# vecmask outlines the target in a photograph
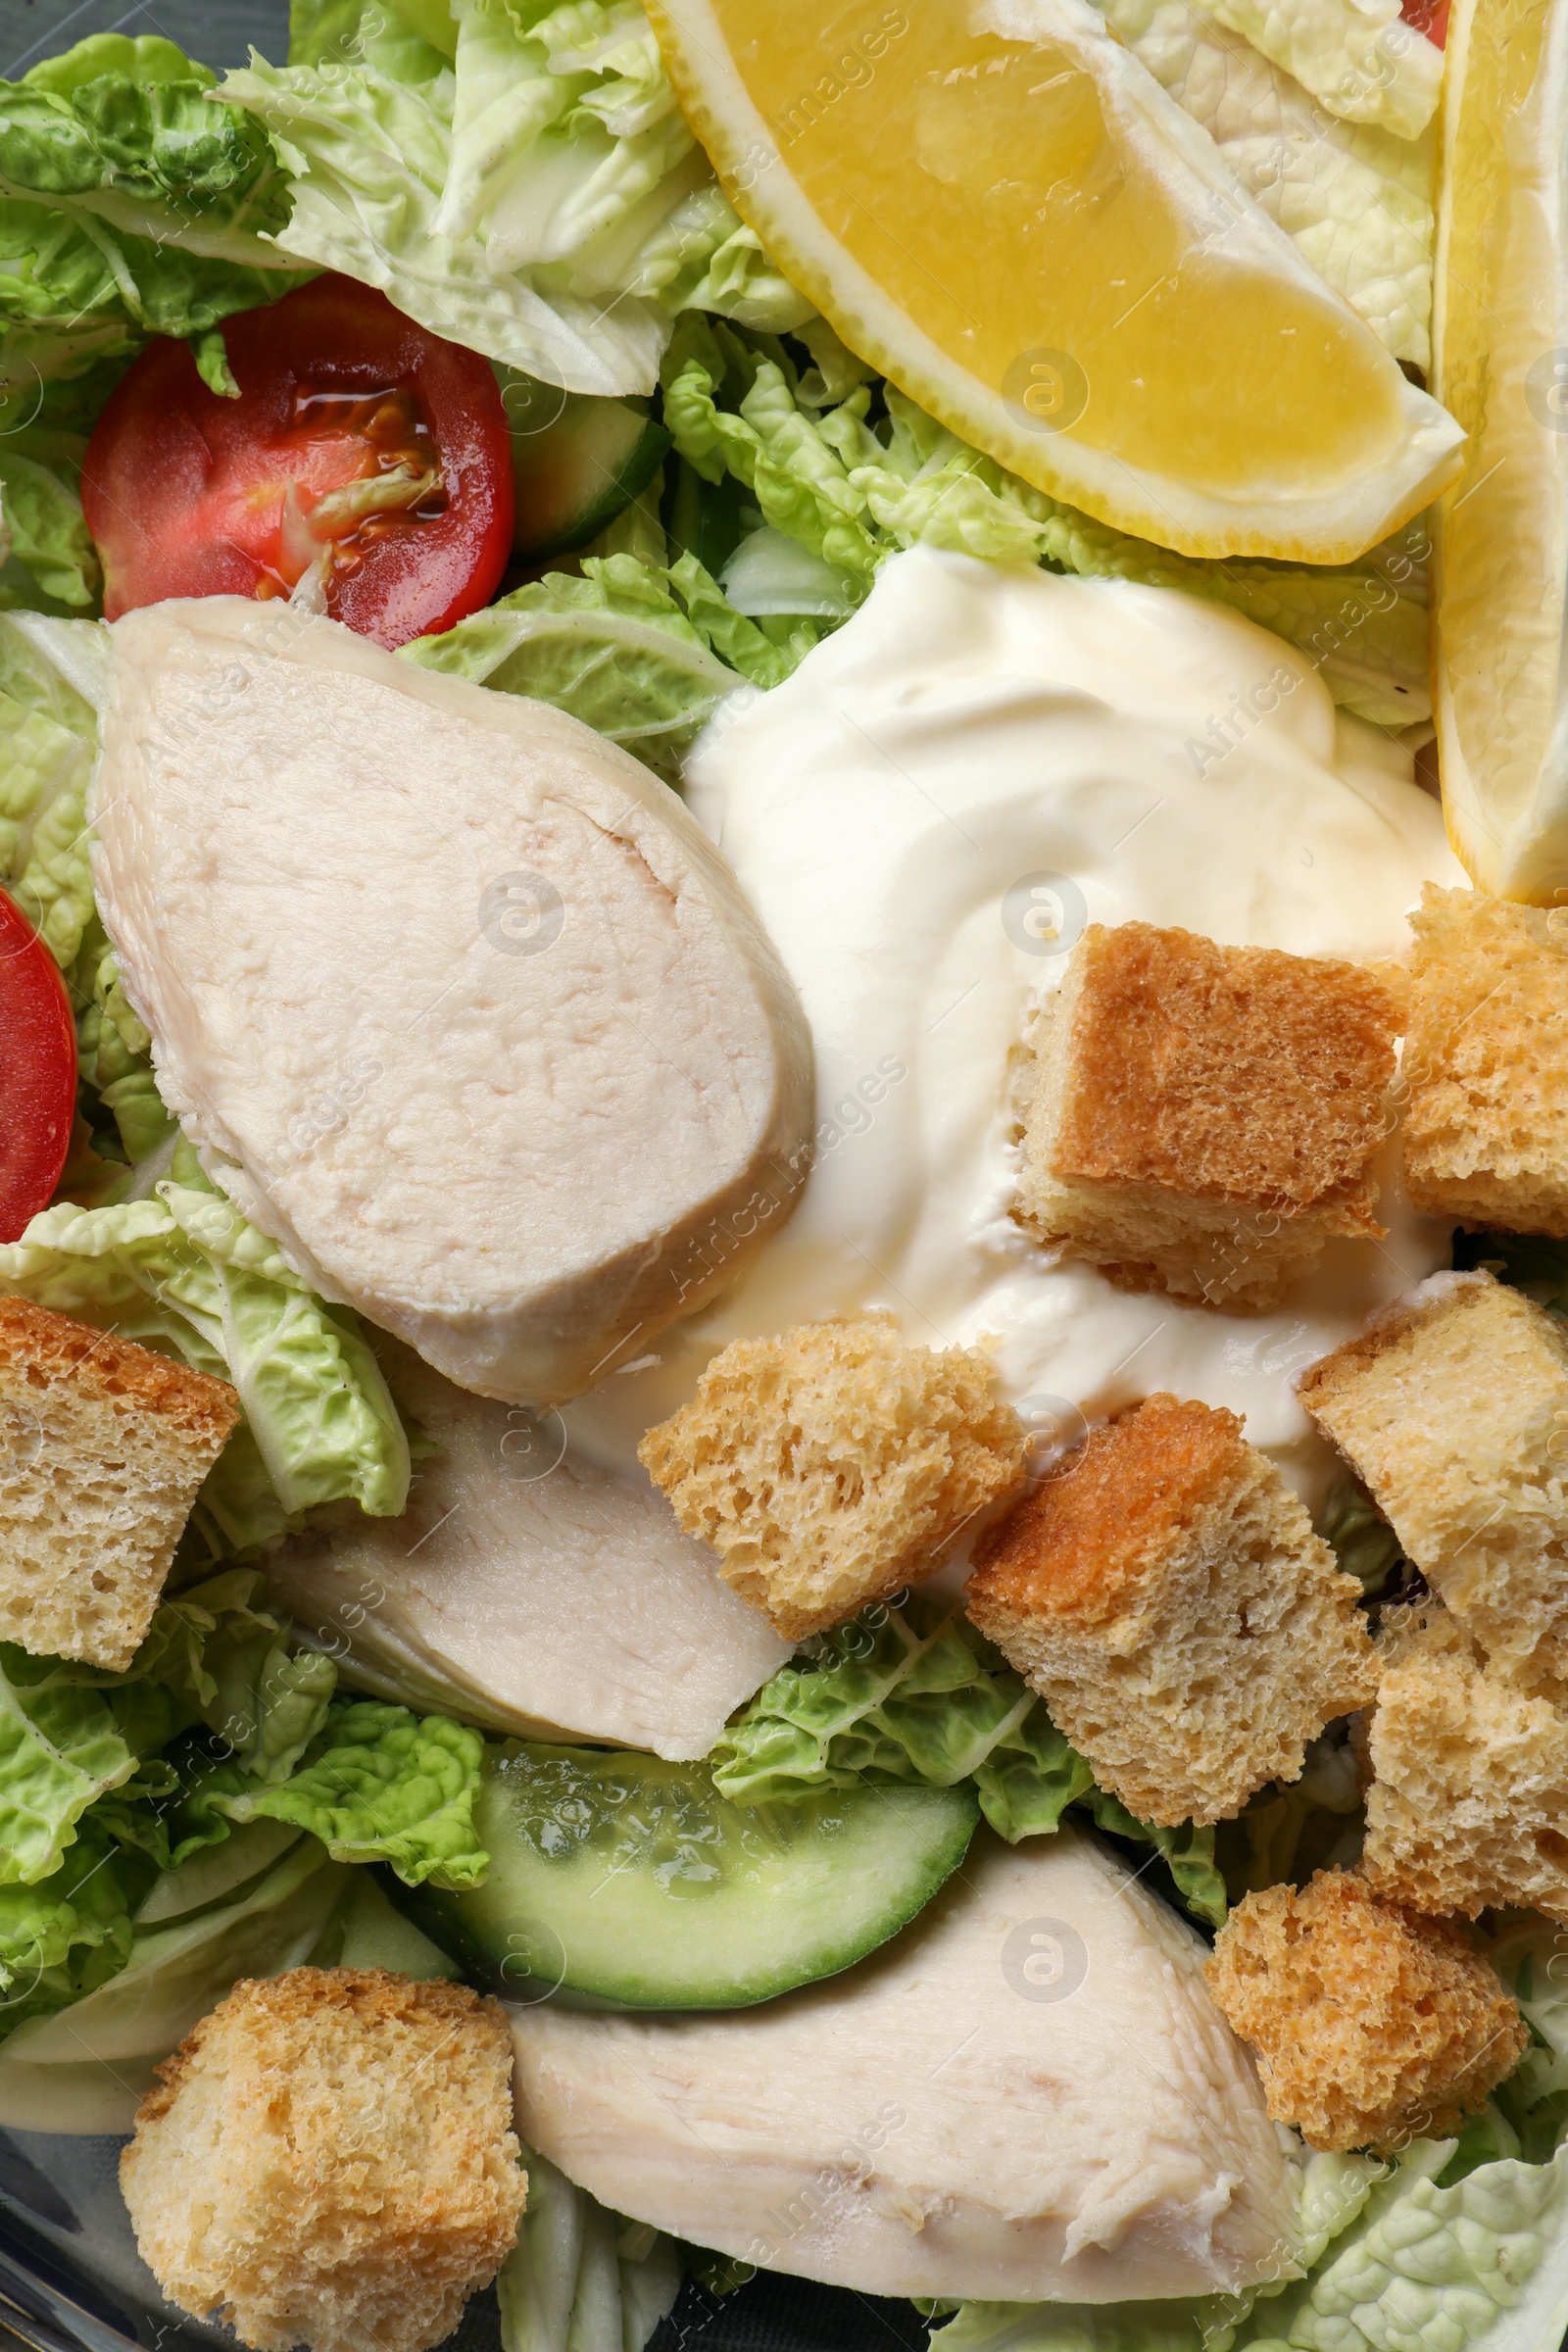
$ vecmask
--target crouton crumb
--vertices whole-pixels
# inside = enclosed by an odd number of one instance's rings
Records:
[[[1232,1911],[1204,1972],[1211,1995],[1237,2034],[1254,2048],[1271,2118],[1298,2128],[1310,2148],[1336,2152],[1367,2148],[1387,2155],[1416,2136],[1446,2137],[1513,2070],[1529,2038],[1520,2012],[1488,1960],[1450,1923],[1414,1916],[1380,1898],[1355,1875],[1320,1870],[1303,1892],[1284,1884],[1248,1896]]]
[[[1403,1127],[1406,1183],[1415,1205],[1434,1214],[1509,1231],[1568,1237],[1568,1063],[1562,1044],[1568,1013],[1568,928],[1559,909],[1534,907],[1464,889],[1445,890],[1429,884],[1412,919],[1411,1010],[1402,1065],[1409,1092]]]
[[[1568,1717],[1542,1696],[1531,1696],[1486,1666],[1476,1645],[1449,1612],[1436,1604],[1397,1612],[1379,1642],[1384,1663],[1377,1704],[1364,1739],[1374,1778],[1367,1794],[1367,1836],[1361,1870],[1380,1894],[1424,1912],[1476,1916],[1486,1907],[1529,1907],[1568,1922]]]
[[[1394,1528],[1405,1552],[1486,1652],[1489,1662],[1527,1689],[1559,1699],[1568,1690],[1568,1329],[1521,1292],[1479,1273],[1434,1275],[1374,1317],[1363,1332],[1309,1368],[1298,1385],[1305,1409],[1345,1455]]]
[[[196,2319],[221,2315],[254,2352],[424,2352],[453,2331],[467,2297],[491,2279],[514,2244],[527,2187],[512,2124],[512,2046],[501,2006],[448,1981],[414,1982],[380,1970],[300,1968],[267,1981],[241,1981],[163,2066],[121,2162],[121,2183],[142,2253],[168,2298]]]
[[[0,1636],[38,1655],[61,1656],[120,1673],[128,1666],[150,1623],[200,1485],[241,1417],[234,1388],[142,1347],[20,1298],[0,1297]]]
[[[715,1547],[724,1579],[791,1641],[823,1631],[932,1572],[962,1530],[1018,1483],[1028,1444],[1016,1412],[995,1396],[993,1367],[978,1350],[908,1347],[887,1319],[801,1325],[772,1338],[733,1342],[709,1364],[692,1403],[646,1435],[638,1456],[671,1502],[682,1528]]]

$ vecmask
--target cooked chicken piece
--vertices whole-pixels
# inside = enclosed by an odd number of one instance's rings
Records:
[[[1203,1987],[1203,1943],[1095,1840],[1069,1828],[1009,1850],[983,1829],[950,1885],[904,1935],[851,1971],[745,2013],[684,2016],[577,2015],[547,2004],[514,2009],[519,2134],[614,2210],[761,2266],[871,2293],[1085,2302],[1198,2295],[1290,2275],[1296,2241],[1297,2169],[1288,2136],[1268,2120],[1254,2067]]]
[[[643,1474],[622,1479],[567,1452],[558,1415],[537,1416],[461,1392],[399,1344],[378,1339],[377,1349],[400,1410],[442,1451],[417,1464],[406,1517],[372,1520],[349,1503],[318,1513],[312,1530],[269,1555],[269,1576],[290,1611],[346,1660],[349,1679],[390,1697],[449,1709],[490,1728],[535,1738],[602,1740],[682,1760],[706,1754],[728,1717],[790,1654],[760,1614],[724,1584],[710,1548],[682,1534],[668,1505]]]
[[[792,985],[728,868],[672,792],[628,756],[564,713],[403,662],[336,622],[246,600],[214,598],[148,607],[116,624],[113,689],[92,810],[97,898],[136,1008],[151,1031],[159,1084],[217,1181],[324,1297],[363,1308],[465,1388],[539,1405],[568,1398],[723,1285],[786,1216],[807,1167],[812,1096],[810,1038]]]

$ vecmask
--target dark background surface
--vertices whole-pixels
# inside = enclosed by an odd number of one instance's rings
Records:
[[[94,32],[161,33],[217,70],[244,65],[252,43],[275,66],[286,62],[288,0],[141,0],[141,5],[126,5],[124,0],[0,0],[0,77],[15,78],[34,63]]]

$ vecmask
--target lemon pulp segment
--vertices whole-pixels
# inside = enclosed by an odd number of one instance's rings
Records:
[[[1563,642],[1568,573],[1568,12],[1565,0],[1467,0],[1450,23],[1450,80],[1443,115],[1434,374],[1446,404],[1472,436],[1463,474],[1441,501],[1436,520],[1435,712],[1450,839],[1478,885],[1499,895],[1549,902],[1568,889],[1568,711]]]
[[[754,0],[656,0],[650,12],[683,103],[741,212],[848,342],[946,422],[1032,482],[1121,527],[1201,556],[1243,551],[1323,562],[1352,556],[1422,504],[1453,466],[1458,433],[1233,179],[1211,142],[1080,0],[994,0],[969,10],[935,0],[918,9],[757,8]]]

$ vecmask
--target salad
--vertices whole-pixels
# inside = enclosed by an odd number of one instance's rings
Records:
[[[1562,694],[1565,1],[1069,0],[784,12],[711,0],[293,0],[288,55],[218,76],[161,35],[94,34],[0,87],[0,2129],[135,2135],[123,2180],[143,2248],[171,2301],[267,2352],[425,2352],[495,2277],[507,2352],[644,2352],[677,2303],[770,2271],[915,2303],[941,2352],[1554,2352],[1568,2330],[1568,1095]],[[481,2033],[511,2034],[516,2111],[480,2151],[527,2185],[429,2302],[353,2320],[320,2288],[349,2145],[324,2132],[323,2219],[267,2224],[296,2300],[266,2320],[249,2273],[185,2269],[145,2216],[185,2227],[166,2145],[235,2147],[247,2034]]]

